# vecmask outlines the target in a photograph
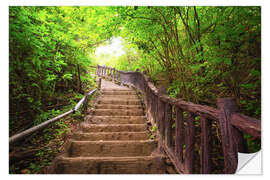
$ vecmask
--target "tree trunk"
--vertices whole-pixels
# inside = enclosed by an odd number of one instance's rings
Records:
[[[77,80],[77,91],[80,93],[82,93],[82,85],[80,75],[80,68],[78,63],[77,66],[77,73],[78,71]]]

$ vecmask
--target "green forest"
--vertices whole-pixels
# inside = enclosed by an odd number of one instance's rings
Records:
[[[88,91],[97,87],[94,76],[95,72],[94,65],[104,65],[114,67],[119,70],[128,71],[139,71],[145,73],[158,88],[165,88],[168,96],[199,104],[216,107],[216,100],[221,97],[235,97],[241,113],[259,119],[261,115],[261,7],[190,7],[157,7],[153,6],[101,7],[71,7],[53,6],[47,7],[31,6],[10,6],[9,11],[9,137],[28,128],[41,123],[64,112],[75,104]],[[46,157],[44,148],[36,157],[36,162],[27,162],[19,168],[11,167],[9,172],[34,173],[50,163],[50,157]],[[108,45],[116,38],[120,38],[124,53],[118,55],[111,53],[95,54],[97,48]],[[56,125],[57,137],[68,132],[68,125],[61,121]],[[55,138],[50,128],[47,132],[47,142]],[[259,145],[254,142],[250,142],[249,147],[257,150]],[[40,161],[45,161],[40,166]],[[75,114],[75,118],[81,115]],[[246,138],[250,138],[247,134]]]

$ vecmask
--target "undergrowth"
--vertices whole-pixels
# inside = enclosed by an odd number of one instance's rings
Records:
[[[10,146],[9,169],[9,174],[34,174],[41,173],[45,170],[47,166],[51,165],[51,163],[54,159],[59,153],[63,152],[63,145],[67,140],[75,129],[77,125],[84,120],[82,111],[81,107],[80,110],[50,125],[44,129],[39,132],[35,133],[28,137],[22,142],[22,141]],[[75,93],[73,97],[69,99],[70,105],[62,107],[61,109],[52,109],[48,111],[43,113],[35,120],[35,124],[40,124],[40,123],[57,116],[73,108],[84,95]],[[33,152],[24,157],[17,158],[16,154],[29,151],[29,150],[33,150]],[[91,102],[95,96],[89,97],[89,102],[88,107],[91,107]]]

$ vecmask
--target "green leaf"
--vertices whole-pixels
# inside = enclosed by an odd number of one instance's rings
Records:
[[[221,83],[216,86],[220,87],[223,86],[223,83]]]
[[[34,100],[33,98],[29,97],[27,97],[28,102],[32,103]]]
[[[246,104],[248,102],[245,100],[241,100],[240,103],[242,104]]]
[[[224,61],[224,63],[228,65],[232,65],[232,63],[231,59],[225,58]]]
[[[154,132],[157,130],[157,126],[152,126],[151,131]]]
[[[240,84],[240,87],[246,88],[247,89],[251,89],[255,87],[255,85],[250,83],[246,84]]]
[[[199,70],[201,66],[199,65],[192,65],[191,68],[193,71],[198,71]]]
[[[260,76],[260,72],[258,70],[252,69],[250,73],[252,76]]]
[[[61,77],[66,80],[71,80],[72,78],[72,74],[65,74]]]

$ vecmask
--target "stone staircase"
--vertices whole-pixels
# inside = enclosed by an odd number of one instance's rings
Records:
[[[165,157],[161,154],[157,152],[157,141],[153,140],[150,140],[150,134],[147,128],[146,120],[141,101],[137,97],[136,92],[126,87],[118,86],[103,80],[103,84],[101,94],[94,108],[89,111],[89,115],[85,118],[86,120],[79,126],[81,126],[80,130],[73,134],[68,146],[66,153],[56,158],[54,162],[52,173],[61,174],[145,174],[157,174],[168,173],[166,170]]]

